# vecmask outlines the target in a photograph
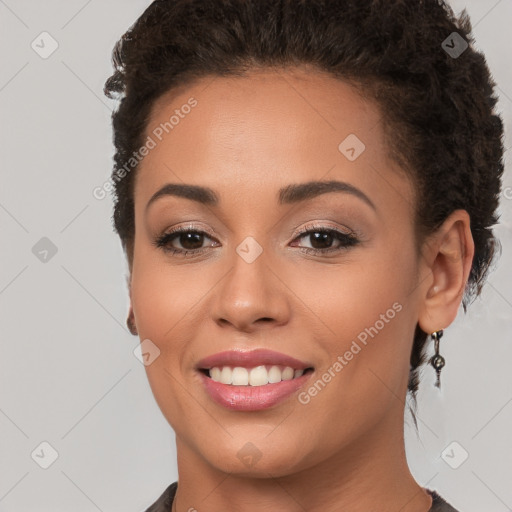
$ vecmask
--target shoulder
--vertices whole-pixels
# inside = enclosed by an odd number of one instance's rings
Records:
[[[432,496],[432,508],[427,512],[459,512],[454,508],[448,503],[435,491],[428,489],[424,489]]]
[[[174,498],[176,491],[177,485],[177,481],[168,486],[158,499],[148,508],[143,512],[169,512],[171,508]]]

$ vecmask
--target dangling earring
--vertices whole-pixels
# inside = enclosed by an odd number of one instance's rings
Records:
[[[434,341],[435,349],[435,355],[431,357],[430,362],[436,372],[436,381],[435,386],[440,388],[440,374],[442,369],[445,365],[445,360],[439,353],[439,341],[443,334],[443,330],[439,330],[432,333],[431,336]]]

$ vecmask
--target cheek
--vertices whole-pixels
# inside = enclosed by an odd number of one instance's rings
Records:
[[[403,247],[398,249],[365,251],[364,256],[346,264],[310,273],[304,272],[294,288],[298,296],[307,298],[307,303],[311,311],[309,329],[313,325],[318,326],[318,336],[329,359],[325,362],[327,369],[338,361],[343,368],[338,365],[337,375],[343,374],[342,379],[338,379],[340,386],[346,386],[368,399],[378,391],[375,386],[385,391],[386,385],[395,391],[403,385],[409,364],[409,358],[415,321],[415,310],[409,303],[409,295],[414,286],[415,263],[412,250]]]
[[[135,259],[132,274],[132,304],[138,331],[141,341],[148,339],[158,348],[159,354],[151,364],[144,367],[154,398],[169,423],[176,431],[181,432],[179,418],[191,417],[196,414],[200,417],[200,411],[190,410],[190,398],[186,390],[181,372],[183,358],[191,332],[187,325],[192,306],[198,302],[197,296],[199,292],[190,285],[190,276],[185,279],[183,270],[176,268],[172,271],[168,265],[156,262],[156,258],[147,251],[142,258],[142,250]]]
[[[372,325],[391,308],[388,316],[399,317],[392,308],[394,303],[398,302],[402,304],[413,286],[413,261],[394,253],[375,250],[376,251],[362,251],[356,256],[348,258],[343,264],[337,265],[316,266],[301,270],[300,277],[293,280],[293,289],[297,296],[303,299],[313,320],[320,325],[324,325],[326,334],[329,333],[331,337],[345,339],[355,336],[365,328]]]
[[[205,292],[206,283],[186,270],[186,266],[169,266],[163,257],[155,254],[155,250],[141,250],[135,259],[132,275],[132,304],[139,334],[144,337],[157,340],[161,343],[179,330],[179,325],[175,327],[179,320],[187,315]]]

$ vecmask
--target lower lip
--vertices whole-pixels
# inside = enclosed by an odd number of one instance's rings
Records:
[[[296,378],[262,386],[242,386],[228,385],[215,381],[201,372],[200,373],[205,389],[212,399],[218,404],[232,410],[243,411],[254,411],[267,409],[283,401],[301,388],[310,377],[313,372],[310,371]]]

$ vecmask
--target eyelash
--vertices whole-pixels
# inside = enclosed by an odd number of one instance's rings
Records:
[[[299,247],[299,249],[305,252],[316,255],[334,252],[340,252],[356,245],[361,241],[352,233],[344,233],[335,229],[322,226],[309,226],[298,233],[298,235],[294,240],[302,238],[307,235],[314,233],[326,233],[330,234],[341,243],[340,247],[323,249],[318,249],[306,247]],[[180,249],[168,246],[169,243],[182,233],[192,233],[206,236],[211,239],[209,234],[203,231],[186,227],[178,228],[157,238],[153,243],[156,247],[174,255],[179,255],[184,257],[189,254],[199,255],[205,251],[208,247],[190,250]]]

